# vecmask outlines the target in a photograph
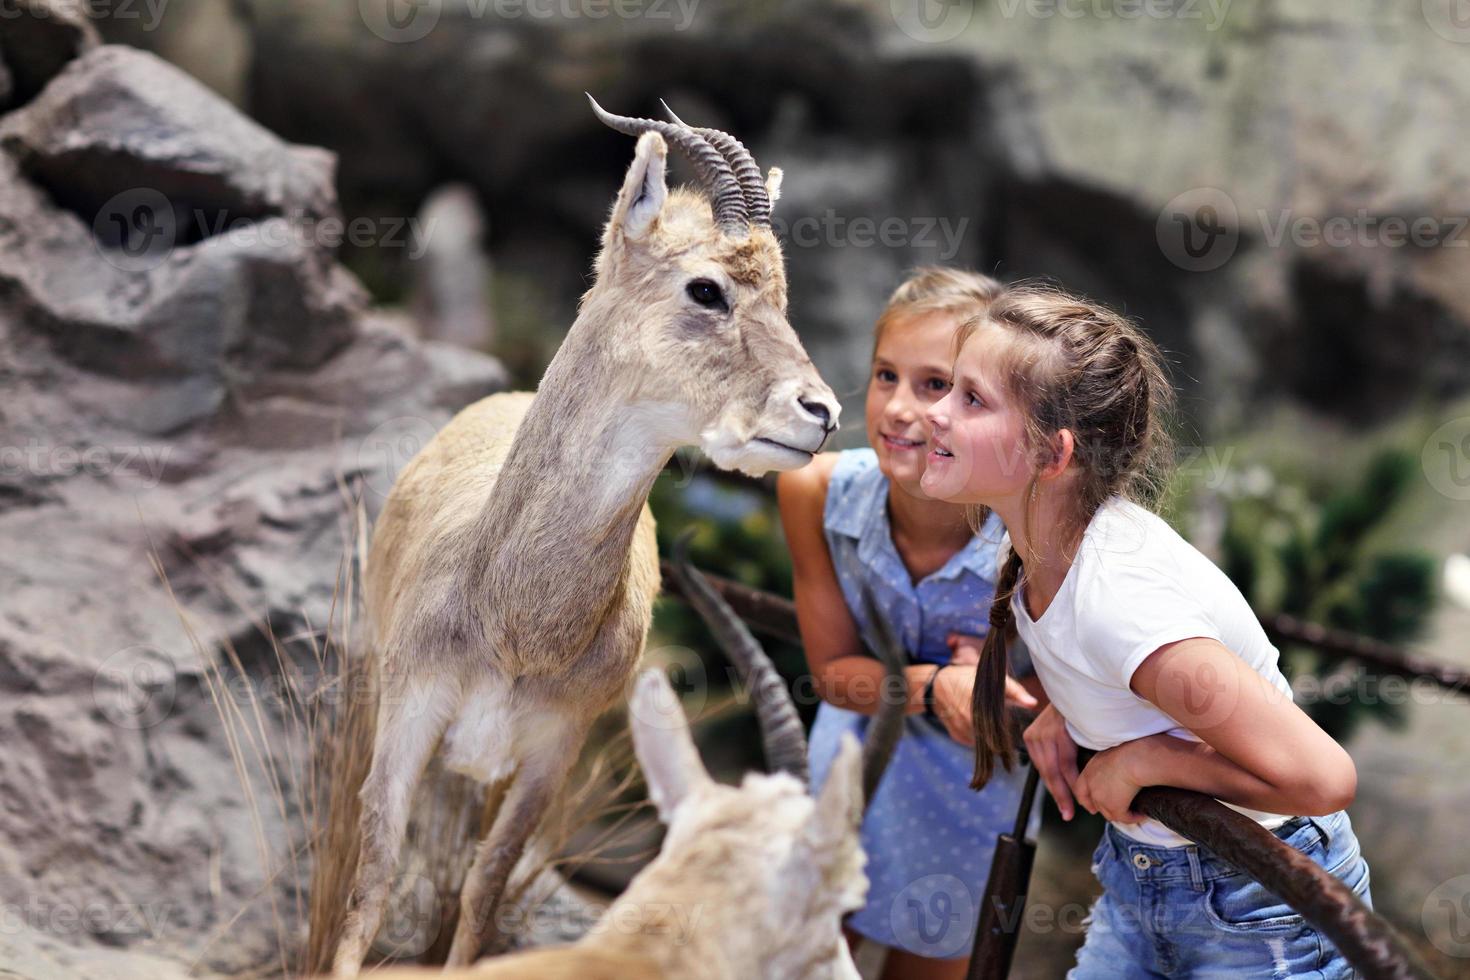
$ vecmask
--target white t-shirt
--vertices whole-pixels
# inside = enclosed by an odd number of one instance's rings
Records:
[[[1033,621],[1026,608],[1023,585],[1011,599],[1017,629],[1050,700],[1067,721],[1068,730],[1078,745],[1097,750],[1161,732],[1197,742],[1198,738],[1157,707],[1134,693],[1129,686],[1133,672],[1152,653],[1169,642],[1196,637],[1215,638],[1289,698],[1292,689],[1278,667],[1279,652],[1269,641],[1251,607],[1227,576],[1157,515],[1117,495],[1101,506],[1089,523],[1075,559],[1058,592],[1039,620]],[[1136,826],[1115,824],[1119,830],[1142,843],[1178,847],[1192,842],[1149,818]],[[1290,818],[1236,806],[1237,810],[1272,829]]]

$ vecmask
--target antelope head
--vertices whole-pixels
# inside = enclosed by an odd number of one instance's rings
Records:
[[[616,362],[630,402],[659,406],[661,436],[675,445],[698,445],[717,466],[753,474],[801,467],[819,451],[837,426],[839,403],[817,372],[787,319],[787,289],[782,251],[771,227],[771,206],[779,194],[780,173],[774,167],[765,179],[742,143],[717,130],[690,127],[675,117],[671,122],[612,115],[591,100],[595,112],[607,126],[639,138],[635,154],[604,230],[596,266],[596,283],[584,298],[584,311],[595,311],[604,356]],[[667,188],[666,156],[671,145],[691,161],[704,192]]]
[[[855,980],[859,977],[840,931],[841,916],[862,905],[868,887],[859,835],[863,799],[860,751],[855,738],[847,735],[820,794],[813,799],[803,781],[787,772],[747,773],[738,787],[715,782],[702,764],[676,694],[661,671],[647,670],[638,678],[630,702],[629,721],[636,753],[653,802],[668,831],[660,856],[641,875],[715,884],[721,907],[739,908],[734,921],[724,925],[736,947],[759,963],[759,976]]]

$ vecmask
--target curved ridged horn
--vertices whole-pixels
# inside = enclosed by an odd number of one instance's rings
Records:
[[[783,679],[749,629],[688,558],[688,542],[692,532],[685,532],[673,544],[670,564],[683,597],[697,612],[734,665],[742,683],[751,695],[759,724],[768,768],[796,776],[806,786],[810,783],[807,755],[807,744],[801,720]]]
[[[871,630],[874,651],[885,670],[878,709],[866,732],[863,745],[863,767],[864,809],[870,804],[888,764],[904,731],[907,697],[905,670],[908,658],[906,652],[879,610],[871,592],[863,589],[863,606]]]
[[[658,132],[669,143],[681,151],[692,163],[700,180],[712,197],[712,208],[717,225],[724,231],[739,231],[748,227],[751,219],[741,186],[723,153],[702,136],[690,128],[656,120],[615,115],[604,110],[589,93],[585,93],[600,121],[614,130],[636,137],[648,131]]]
[[[659,100],[671,121],[698,134],[722,153],[728,162],[742,190],[752,224],[770,227],[772,206],[761,170],[746,147],[739,140],[720,130],[691,126],[678,117],[665,100]]]

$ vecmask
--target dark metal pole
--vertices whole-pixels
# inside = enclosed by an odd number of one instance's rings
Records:
[[[1039,775],[1034,766],[1029,766],[1013,831],[997,837],[990,872],[980,907],[972,952],[966,976],[968,980],[1004,980],[1008,976],[1019,939],[1036,849],[1036,842],[1027,838],[1026,833],[1039,783]]]

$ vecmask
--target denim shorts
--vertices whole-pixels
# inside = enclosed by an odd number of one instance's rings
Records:
[[[1307,977],[1334,980],[1356,976],[1349,962],[1323,934],[1272,893],[1201,846],[1156,847],[1134,841],[1109,824],[1093,856],[1093,872],[1104,887],[1087,920],[1087,935],[1068,980],[1177,977],[1210,978],[1272,978]],[[1272,832],[1340,879],[1371,907],[1369,871],[1345,810],[1321,817],[1295,817]]]

